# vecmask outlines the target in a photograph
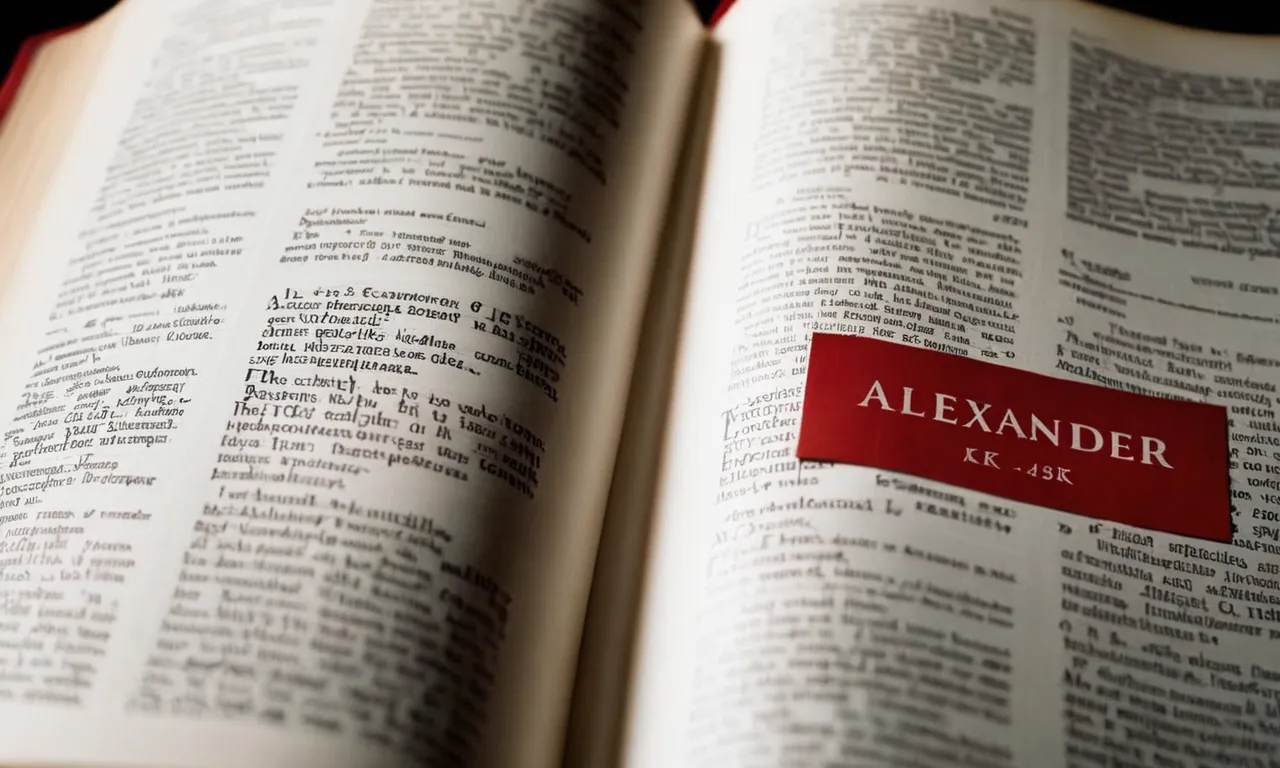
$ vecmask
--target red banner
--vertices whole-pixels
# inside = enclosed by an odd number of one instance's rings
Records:
[[[1152,397],[1041,375],[982,361],[865,337],[815,333],[812,340],[798,447],[799,459],[863,465],[910,474],[1016,500],[1128,525],[1218,541],[1231,541],[1227,412],[1222,406]]]

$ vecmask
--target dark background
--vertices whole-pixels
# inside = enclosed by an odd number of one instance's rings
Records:
[[[1265,0],[1163,0],[1106,0],[1102,3],[1167,21],[1200,28],[1259,34],[1280,34],[1280,13],[1276,13]],[[114,4],[113,0],[44,0],[40,2],[13,3],[0,26],[0,81],[7,71],[21,41],[32,34],[92,19]],[[693,0],[706,18],[718,0]],[[749,0],[753,2],[785,2],[785,0]]]

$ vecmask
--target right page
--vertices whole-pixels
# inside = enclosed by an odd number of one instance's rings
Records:
[[[741,0],[718,31],[724,54],[702,215],[669,425],[622,764],[629,766],[889,766],[1280,765],[1280,556],[1280,429],[1272,403],[1280,372],[1277,190],[1280,186],[1280,42],[1193,32],[1077,3],[808,1],[782,4]],[[810,334],[816,330],[876,337],[1156,396],[1214,402],[1229,407],[1235,541],[1221,545],[1115,525],[870,468],[799,463],[795,455]]]

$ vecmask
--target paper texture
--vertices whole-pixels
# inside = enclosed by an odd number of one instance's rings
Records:
[[[4,298],[0,337],[7,340],[0,389],[6,422],[0,464],[0,761],[149,765],[423,765],[550,766],[558,760],[589,581],[643,309],[702,33],[694,14],[679,2],[169,2],[130,0],[58,188]]]
[[[725,61],[661,480],[624,764],[635,768],[689,766],[1269,764],[1279,742],[1274,726],[1277,559],[1275,282],[1271,243],[1275,62],[1268,43],[1194,34],[1068,3],[812,2],[739,4],[718,29]],[[1059,513],[904,475],[845,465],[804,465],[793,458],[810,337],[813,331],[870,336],[1133,391],[1216,403],[1229,408],[1234,542],[1218,545]]]

